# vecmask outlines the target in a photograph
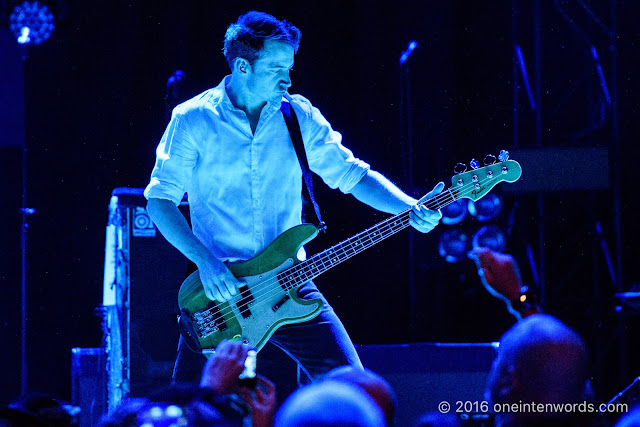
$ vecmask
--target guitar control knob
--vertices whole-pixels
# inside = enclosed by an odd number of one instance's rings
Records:
[[[498,155],[498,160],[501,162],[507,161],[509,158],[509,152],[505,150],[501,150],[499,156]]]
[[[454,167],[454,171],[457,175],[458,174],[465,172],[467,170],[467,166],[465,164],[461,163],[456,163],[458,164]]]
[[[473,170],[478,169],[480,166],[479,162],[478,162],[475,158],[471,160],[470,165]]]
[[[490,165],[496,163],[496,157],[491,154],[488,154],[484,159],[483,161],[484,165]]]

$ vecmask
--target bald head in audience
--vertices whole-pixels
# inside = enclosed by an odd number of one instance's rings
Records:
[[[554,317],[546,314],[534,314],[517,323],[503,335],[489,378],[487,391],[492,403],[582,403],[585,399],[588,382],[588,352],[582,339],[576,332]],[[498,413],[496,420],[497,425],[508,423],[515,418],[534,417],[534,414]],[[537,414],[542,417],[555,416],[558,414]]]
[[[373,399],[383,412],[386,420],[389,425],[393,424],[393,419],[397,403],[395,393],[389,383],[381,376],[367,369],[361,369],[350,365],[346,365],[333,369],[323,377],[328,380],[334,380],[343,382],[357,386],[363,390]]]
[[[347,384],[341,381],[325,380],[302,388],[290,395],[277,413],[275,418],[274,427],[336,426],[355,427],[382,427],[386,425],[382,411],[368,394],[359,387]]]

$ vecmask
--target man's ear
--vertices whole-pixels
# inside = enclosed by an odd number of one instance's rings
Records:
[[[237,57],[234,61],[234,70],[236,70],[241,74],[245,74],[249,72],[251,68],[249,61],[244,58],[240,57]]]
[[[520,384],[520,380],[514,368],[511,364],[504,363],[499,366],[494,366],[491,372],[488,386],[492,401],[495,403],[500,403],[509,402],[517,392]]]

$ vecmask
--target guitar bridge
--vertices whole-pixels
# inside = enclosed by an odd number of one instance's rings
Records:
[[[217,331],[224,331],[228,328],[223,318],[218,307],[215,303],[212,303],[208,309],[193,314],[193,318],[194,326],[199,337],[201,338],[205,338]]]

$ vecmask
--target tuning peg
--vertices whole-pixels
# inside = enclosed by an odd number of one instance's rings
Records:
[[[465,172],[467,170],[467,166],[465,164],[461,163],[456,163],[458,164],[454,167],[454,171],[457,175],[458,174]]]
[[[483,161],[484,165],[490,165],[496,163],[496,158],[494,155],[490,154],[488,154],[484,159]]]
[[[479,162],[478,162],[475,158],[471,160],[470,165],[473,170],[478,169],[480,166]]]
[[[507,161],[509,158],[509,152],[505,150],[501,150],[499,156],[498,155],[498,160],[501,162]]]

